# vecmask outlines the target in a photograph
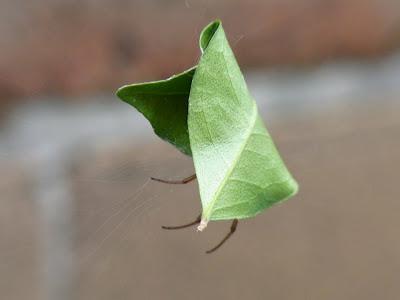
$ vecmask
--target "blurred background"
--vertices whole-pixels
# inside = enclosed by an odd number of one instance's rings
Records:
[[[0,0],[0,298],[9,300],[38,299],[309,299],[397,299],[399,295],[400,262],[398,169],[400,160],[400,1],[396,0],[168,0],[63,0],[15,1]],[[228,230],[229,222],[214,222],[200,235],[194,228],[173,232],[163,232],[159,226],[185,223],[196,217],[201,207],[196,183],[180,186],[171,186],[149,181],[150,176],[177,179],[193,174],[192,161],[156,137],[142,116],[114,96],[115,89],[124,84],[165,78],[194,65],[199,58],[198,39],[201,28],[216,18],[222,20],[233,50],[270,131],[289,168],[300,183],[300,193],[293,199],[270,209],[257,217],[241,222],[237,232],[227,244],[211,256],[203,252],[217,243]]]

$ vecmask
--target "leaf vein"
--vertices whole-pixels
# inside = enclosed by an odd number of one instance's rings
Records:
[[[253,130],[255,126],[257,118],[257,109],[254,103],[253,104],[253,113],[252,117],[253,119],[252,121],[253,123],[249,128],[247,136],[240,149],[239,150],[237,155],[233,161],[231,166],[228,170],[225,177],[223,179],[221,183],[216,191],[215,195],[208,206],[207,210],[205,214],[206,216],[211,211],[215,204],[215,202],[221,192],[227,181],[230,177],[232,173],[235,168],[237,163],[243,152],[251,136]]]

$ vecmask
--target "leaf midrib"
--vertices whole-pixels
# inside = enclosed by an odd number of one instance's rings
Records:
[[[253,112],[252,119],[253,117],[253,123],[249,128],[247,135],[242,145],[239,149],[238,153],[234,159],[231,166],[226,173],[226,175],[224,178],[216,191],[215,195],[209,205],[205,214],[204,214],[207,218],[204,220],[209,221],[208,216],[209,218],[208,214],[211,212],[214,205],[227,181],[228,181],[240,158],[251,136],[255,126],[257,119],[258,111],[257,113],[257,108],[254,102],[253,100],[252,104]]]

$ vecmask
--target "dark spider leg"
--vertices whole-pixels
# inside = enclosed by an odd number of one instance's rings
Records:
[[[167,180],[151,177],[152,180],[168,184],[185,184],[190,182],[196,179],[196,174],[195,174],[181,180]]]
[[[205,252],[208,254],[209,254],[215,251],[223,245],[232,235],[236,230],[238,223],[238,219],[234,219],[232,223],[230,228],[230,232],[225,236],[221,242],[211,249]]]
[[[196,220],[190,223],[182,225],[176,226],[162,226],[163,229],[170,230],[180,229],[189,227],[197,224],[200,223],[201,219],[201,213],[196,219]]]

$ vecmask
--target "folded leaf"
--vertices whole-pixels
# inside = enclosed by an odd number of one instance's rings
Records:
[[[194,67],[182,73],[171,77],[165,80],[129,85],[121,87],[117,92],[117,96],[133,106],[147,118],[158,136],[172,144],[185,154],[191,155],[187,121],[188,115],[188,101],[193,75],[195,71]]]
[[[200,42],[202,53],[198,66],[165,80],[125,86],[118,90],[117,95],[140,111],[150,122],[157,135],[171,143],[185,154],[192,156],[198,180],[203,210],[200,230],[205,227],[209,220],[238,219],[252,217],[266,208],[295,194],[298,189],[298,185],[285,166],[258,113],[256,104],[249,93],[242,74],[219,21],[215,21],[207,26],[201,33]]]

